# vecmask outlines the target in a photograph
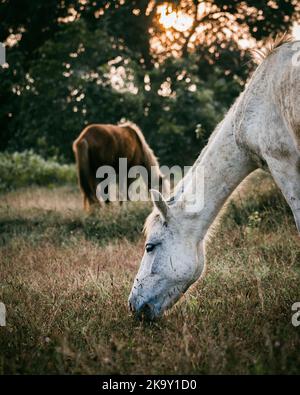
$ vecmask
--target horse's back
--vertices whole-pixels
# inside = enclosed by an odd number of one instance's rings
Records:
[[[294,42],[289,42],[277,48],[266,61],[268,88],[266,93],[270,92],[269,96],[271,100],[275,105],[274,116],[280,116],[284,125],[291,135],[299,148],[300,146],[300,84],[300,41],[292,41]]]
[[[74,143],[75,147],[83,139],[87,141],[91,165],[96,168],[103,165],[117,166],[119,158],[127,158],[128,162],[136,161],[139,154],[139,145],[137,137],[133,130],[128,127],[124,127],[116,125],[106,124],[91,124],[84,129]]]
[[[235,126],[236,140],[260,156],[263,152],[275,151],[281,152],[296,151],[300,152],[300,67],[299,60],[300,42],[286,42],[274,50],[266,57],[254,73],[245,90],[239,98],[235,107],[232,111],[236,119]],[[297,61],[297,50],[298,48],[298,59]]]

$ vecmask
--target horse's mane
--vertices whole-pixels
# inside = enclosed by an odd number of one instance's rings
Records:
[[[278,48],[284,44],[293,41],[293,36],[285,32],[286,33],[276,35],[276,36],[273,40],[272,38],[268,39],[264,46],[260,49],[251,49],[250,51],[254,60],[258,64],[262,62],[269,56]]]
[[[264,46],[260,49],[254,49],[250,50],[252,57],[256,63],[261,63],[269,56],[278,48],[287,43],[293,41],[293,36],[289,34],[285,33],[284,34],[278,35],[273,39],[269,39]],[[155,223],[160,220],[160,215],[157,209],[155,207],[147,218],[144,225],[143,231],[147,238],[147,236]],[[219,124],[211,135],[209,141],[211,142],[221,126],[223,121],[219,123]],[[204,147],[194,165],[197,165],[200,161],[205,153],[206,146]],[[175,191],[175,195],[173,195],[173,202],[177,200],[179,195],[182,191],[178,187]]]
[[[144,235],[147,237],[155,222],[159,221],[160,215],[157,209],[155,207],[151,213],[150,213],[146,219],[144,224],[143,231]]]
[[[140,128],[134,123],[130,121],[126,121],[126,122],[119,123],[118,126],[126,128],[128,128],[134,131],[138,138],[144,152],[144,158],[146,162],[146,165],[150,170],[151,166],[156,167],[157,165],[157,169],[159,169],[159,165],[158,160],[154,154],[152,149],[151,149],[144,136]]]

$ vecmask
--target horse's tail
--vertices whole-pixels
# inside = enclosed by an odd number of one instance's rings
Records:
[[[89,160],[89,156],[88,143],[86,139],[83,138],[79,140],[77,139],[73,144],[73,149],[75,156],[77,167],[79,185],[81,189],[84,196],[84,208],[88,210],[87,201],[90,205],[90,203],[94,201],[94,192],[91,187],[89,183],[90,171]]]
[[[120,126],[129,128],[134,131],[140,143],[142,149],[144,166],[145,166],[149,174],[148,178],[150,179],[151,169],[153,169],[159,185],[159,189],[162,190],[162,186],[164,186],[164,191],[169,195],[169,184],[160,170],[159,162],[153,151],[150,147],[145,138],[141,130],[137,125],[129,121],[120,125]]]

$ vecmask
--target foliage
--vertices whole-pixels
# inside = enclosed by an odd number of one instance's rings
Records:
[[[85,125],[99,122],[116,123],[125,118],[133,120],[140,125],[156,152],[168,163],[188,164],[192,162],[208,138],[216,123],[221,119],[226,107],[221,103],[215,95],[221,95],[222,89],[229,93],[229,86],[226,90],[226,80],[221,77],[218,70],[205,82],[198,77],[197,68],[182,60],[170,59],[158,70],[154,69],[147,74],[149,90],[145,90],[144,79],[141,84],[139,77],[141,72],[137,63],[130,60],[130,56],[120,58],[112,40],[100,30],[90,32],[82,21],[66,26],[57,33],[54,41],[47,42],[39,49],[41,61],[32,63],[24,86],[20,87],[22,122],[16,120],[14,138],[9,144],[10,150],[23,150],[31,146],[44,157],[55,155],[61,159],[69,161],[73,159],[71,143]],[[112,82],[108,63],[110,58],[114,59],[113,64],[124,75],[122,81],[112,80],[123,85],[117,90]],[[172,94],[165,94],[162,87],[165,83]],[[195,130],[201,124],[201,134],[196,135]],[[236,93],[241,88],[235,81]],[[98,47],[105,49],[99,52]]]
[[[54,160],[46,160],[31,151],[25,151],[21,153],[16,152],[11,154],[5,152],[0,154],[0,190],[13,189],[30,185],[41,185],[45,186],[70,184],[76,182],[76,171],[74,165],[60,165]]]
[[[121,117],[126,115],[130,118],[132,114],[139,110],[140,105],[138,96],[127,92],[121,93],[111,87],[108,61],[112,58],[117,58],[118,52],[111,38],[100,30],[92,32],[87,29],[84,23],[80,22],[64,26],[55,36],[53,41],[47,41],[39,50],[39,61],[32,63],[28,71],[28,76],[21,87],[21,100],[22,123],[17,123],[14,139],[10,145],[11,149],[22,150],[33,146],[37,152],[44,156],[55,155],[70,161],[73,157],[71,146],[72,142],[86,124],[106,119],[106,122],[116,123]],[[127,59],[123,59],[118,65],[120,68]],[[130,64],[126,69],[129,73]]]
[[[139,124],[162,162],[172,164],[190,164],[206,142],[208,137],[216,124],[241,90],[252,68],[248,55],[239,47],[239,39],[252,38],[260,40],[281,31],[287,30],[299,16],[299,10],[296,3],[277,0],[270,2],[259,2],[214,0],[206,2],[207,8],[206,13],[199,14],[197,0],[171,2],[174,11],[185,12],[195,20],[189,31],[181,32],[173,28],[166,31],[159,20],[159,8],[165,1],[135,0],[85,2],[66,0],[33,1],[7,0],[0,5],[0,40],[8,42],[7,57],[9,67],[0,69],[0,117],[1,129],[0,150],[16,150],[33,149],[44,157],[57,156],[61,161],[73,161],[71,146],[73,140],[88,122],[115,123],[124,118],[130,119]]]

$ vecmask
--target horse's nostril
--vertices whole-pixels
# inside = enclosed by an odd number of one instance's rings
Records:
[[[142,308],[143,313],[148,313],[146,312],[151,311],[151,308],[149,304],[147,303],[146,302]]]
[[[145,303],[142,307],[140,311],[141,316],[147,320],[151,320],[153,316],[153,311],[151,305],[147,303]]]
[[[153,320],[154,316],[154,305],[153,307],[151,303],[144,303],[140,304],[135,302],[137,301],[133,298],[128,301],[128,306],[129,310],[133,313],[136,318],[144,320]]]

